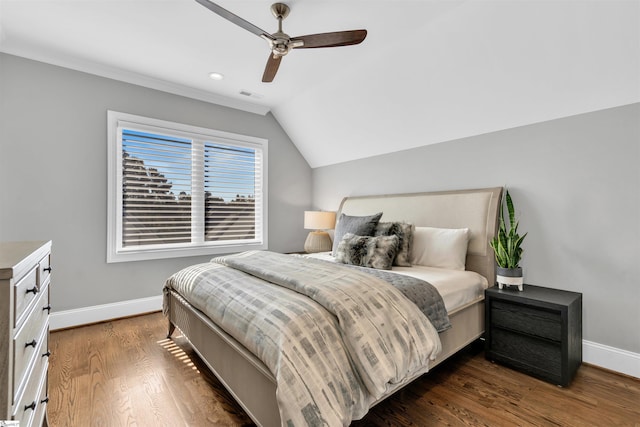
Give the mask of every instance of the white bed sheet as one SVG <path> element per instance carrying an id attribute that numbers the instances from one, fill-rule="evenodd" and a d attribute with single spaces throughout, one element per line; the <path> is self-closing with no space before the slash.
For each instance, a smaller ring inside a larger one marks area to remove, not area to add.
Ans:
<path id="1" fill-rule="evenodd" d="M 458 309 L 467 305 L 484 297 L 484 290 L 488 287 L 488 283 L 485 277 L 473 271 L 462 271 L 416 265 L 409 267 L 403 267 L 393 266 L 392 271 L 396 273 L 403 274 L 418 278 L 426 281 L 432 284 L 442 296 L 447 311 L 450 315 Z M 335 259 L 330 252 L 323 252 L 312 254 L 306 254 L 302 256 L 335 262 Z"/>

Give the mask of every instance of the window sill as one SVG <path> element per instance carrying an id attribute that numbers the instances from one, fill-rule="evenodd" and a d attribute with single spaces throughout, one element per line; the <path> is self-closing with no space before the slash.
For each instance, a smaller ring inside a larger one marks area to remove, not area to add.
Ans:
<path id="1" fill-rule="evenodd" d="M 212 256 L 254 250 L 268 250 L 267 243 L 257 243 L 255 244 L 244 244 L 217 246 L 205 246 L 163 249 L 132 250 L 118 252 L 109 250 L 107 254 L 107 263 L 113 263 L 150 260 L 202 256 Z"/>

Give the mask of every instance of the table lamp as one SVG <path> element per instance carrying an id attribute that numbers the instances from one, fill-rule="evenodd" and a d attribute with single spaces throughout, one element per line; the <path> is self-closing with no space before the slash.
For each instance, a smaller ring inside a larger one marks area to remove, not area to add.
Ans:
<path id="1" fill-rule="evenodd" d="M 332 247 L 331 239 L 328 233 L 323 230 L 334 229 L 336 218 L 335 212 L 323 211 L 304 211 L 304 228 L 312 230 L 308 235 L 304 245 L 305 252 L 310 253 L 331 251 Z"/>

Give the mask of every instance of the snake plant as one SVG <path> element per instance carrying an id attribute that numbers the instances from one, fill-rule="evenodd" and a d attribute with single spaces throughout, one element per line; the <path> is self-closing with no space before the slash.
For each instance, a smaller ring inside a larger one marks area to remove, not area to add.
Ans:
<path id="1" fill-rule="evenodd" d="M 521 247 L 522 242 L 528 233 L 519 236 L 517 230 L 518 226 L 518 222 L 515 217 L 515 209 L 510 195 L 507 189 L 505 199 L 506 205 L 509 217 L 509 231 L 507 228 L 504 216 L 504 207 L 501 202 L 500 210 L 499 227 L 497 235 L 491 240 L 490 244 L 494 251 L 496 260 L 498 266 L 504 268 L 518 268 L 521 258 L 523 250 Z"/>

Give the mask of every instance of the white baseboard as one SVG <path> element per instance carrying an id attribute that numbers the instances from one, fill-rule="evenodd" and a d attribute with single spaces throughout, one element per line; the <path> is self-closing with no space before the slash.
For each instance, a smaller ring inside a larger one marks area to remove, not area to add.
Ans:
<path id="1" fill-rule="evenodd" d="M 634 377 L 640 378 L 640 354 L 593 342 L 583 340 L 583 361 L 587 363 Z"/>
<path id="2" fill-rule="evenodd" d="M 51 313 L 50 320 L 50 329 L 54 330 L 68 328 L 130 316 L 137 315 L 157 311 L 162 309 L 162 295 L 157 296 L 113 303 L 56 312 Z"/>
<path id="3" fill-rule="evenodd" d="M 126 301 L 58 312 L 53 312 L 50 317 L 50 329 L 53 330 L 79 326 L 92 323 L 111 320 L 117 318 L 141 314 L 160 310 L 162 306 L 162 295 Z M 589 341 L 583 339 L 583 362 L 635 377 L 640 379 L 640 354 Z"/>

